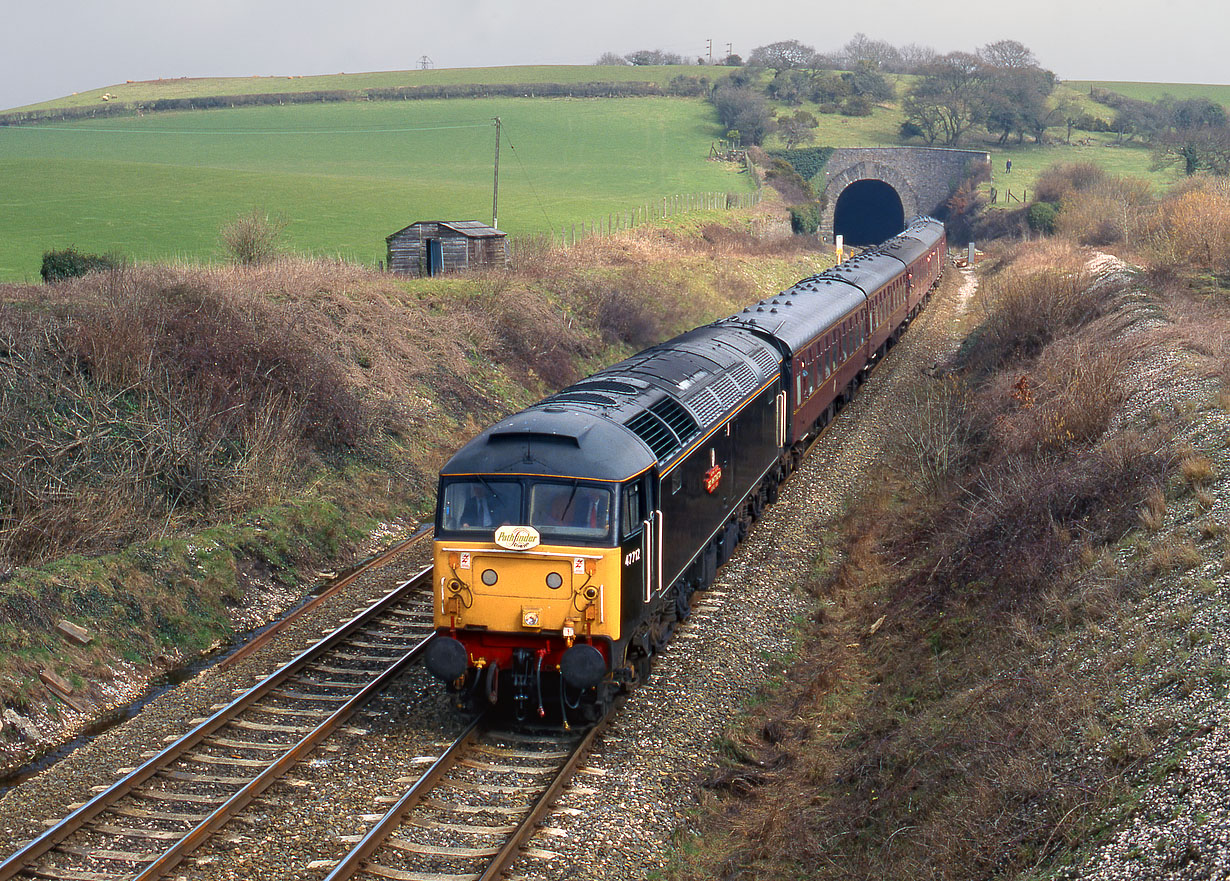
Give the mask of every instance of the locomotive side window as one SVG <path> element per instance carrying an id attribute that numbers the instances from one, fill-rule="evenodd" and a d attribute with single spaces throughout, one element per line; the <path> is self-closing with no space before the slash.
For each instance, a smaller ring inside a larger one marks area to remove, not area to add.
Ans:
<path id="1" fill-rule="evenodd" d="M 622 509 L 622 533 L 626 536 L 640 531 L 644 519 L 642 501 L 642 494 L 641 485 L 639 481 L 623 488 Z"/>
<path id="2" fill-rule="evenodd" d="M 443 489 L 443 506 L 442 529 L 449 531 L 491 532 L 497 526 L 520 523 L 521 516 L 522 486 L 516 482 L 496 480 L 465 481 L 450 482 Z"/>
<path id="3" fill-rule="evenodd" d="M 605 537 L 609 531 L 611 493 L 608 489 L 578 484 L 565 484 L 543 483 L 532 486 L 530 492 L 530 524 L 544 534 L 593 539 Z"/>

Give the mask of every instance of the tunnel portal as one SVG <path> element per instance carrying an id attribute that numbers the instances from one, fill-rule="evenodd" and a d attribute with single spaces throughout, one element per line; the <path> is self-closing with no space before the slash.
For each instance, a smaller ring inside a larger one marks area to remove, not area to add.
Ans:
<path id="1" fill-rule="evenodd" d="M 845 188 L 838 197 L 834 210 L 833 233 L 842 235 L 847 245 L 866 245 L 877 244 L 901 232 L 905 227 L 905 213 L 901 198 L 891 185 L 881 180 L 865 179 L 855 181 Z"/>

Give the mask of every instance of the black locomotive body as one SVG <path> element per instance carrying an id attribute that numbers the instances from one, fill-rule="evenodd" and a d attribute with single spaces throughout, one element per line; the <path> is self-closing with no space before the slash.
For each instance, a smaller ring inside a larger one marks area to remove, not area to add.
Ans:
<path id="1" fill-rule="evenodd" d="M 938 279 L 946 244 L 942 223 L 924 217 L 881 246 L 727 318 L 696 329 L 615 364 L 488 428 L 461 449 L 441 470 L 434 553 L 436 638 L 428 652 L 428 668 L 451 687 L 481 703 L 505 704 L 539 716 L 554 704 L 563 712 L 595 710 L 648 673 L 651 658 L 688 614 L 691 593 L 709 584 L 813 438 L 852 395 L 872 365 L 895 342 Z"/>

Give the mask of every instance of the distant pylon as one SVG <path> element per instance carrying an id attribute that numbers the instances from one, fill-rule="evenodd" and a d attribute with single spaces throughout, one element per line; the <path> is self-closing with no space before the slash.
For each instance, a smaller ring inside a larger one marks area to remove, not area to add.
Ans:
<path id="1" fill-rule="evenodd" d="M 434 61 L 424 54 L 418 61 L 419 68 L 423 70 L 429 69 L 434 66 Z"/>

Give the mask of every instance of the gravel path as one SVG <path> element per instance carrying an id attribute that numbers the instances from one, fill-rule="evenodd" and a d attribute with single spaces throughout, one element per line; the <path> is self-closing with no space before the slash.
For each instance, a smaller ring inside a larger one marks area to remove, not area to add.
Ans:
<path id="1" fill-rule="evenodd" d="M 793 648 L 793 619 L 811 613 L 811 602 L 796 585 L 818 551 L 818 525 L 840 516 L 853 490 L 881 457 L 884 438 L 894 417 L 894 396 L 952 350 L 974 281 L 952 271 L 934 300 L 834 425 L 720 575 L 712 589 L 696 597 L 693 618 L 659 660 L 649 681 L 632 696 L 535 841 L 537 856 L 521 858 L 511 876 L 541 881 L 570 878 L 639 879 L 666 862 L 673 834 L 686 830 L 688 812 L 698 804 L 699 785 L 719 766 L 724 731 L 765 681 L 781 673 Z M 454 735 L 460 726 L 442 693 L 421 670 L 414 670 L 291 777 L 275 785 L 241 820 L 183 864 L 174 876 L 189 881 L 268 878 L 319 879 L 346 848 L 340 837 L 361 833 L 385 807 L 378 799 L 395 797 L 406 787 L 395 779 L 416 774 Z M 263 674 L 413 570 L 409 559 L 356 583 L 342 596 L 317 610 L 252 658 L 223 673 L 211 669 L 151 704 L 138 716 L 0 798 L 0 839 L 15 845 L 41 830 L 44 818 L 59 817 L 150 751 Z"/>

